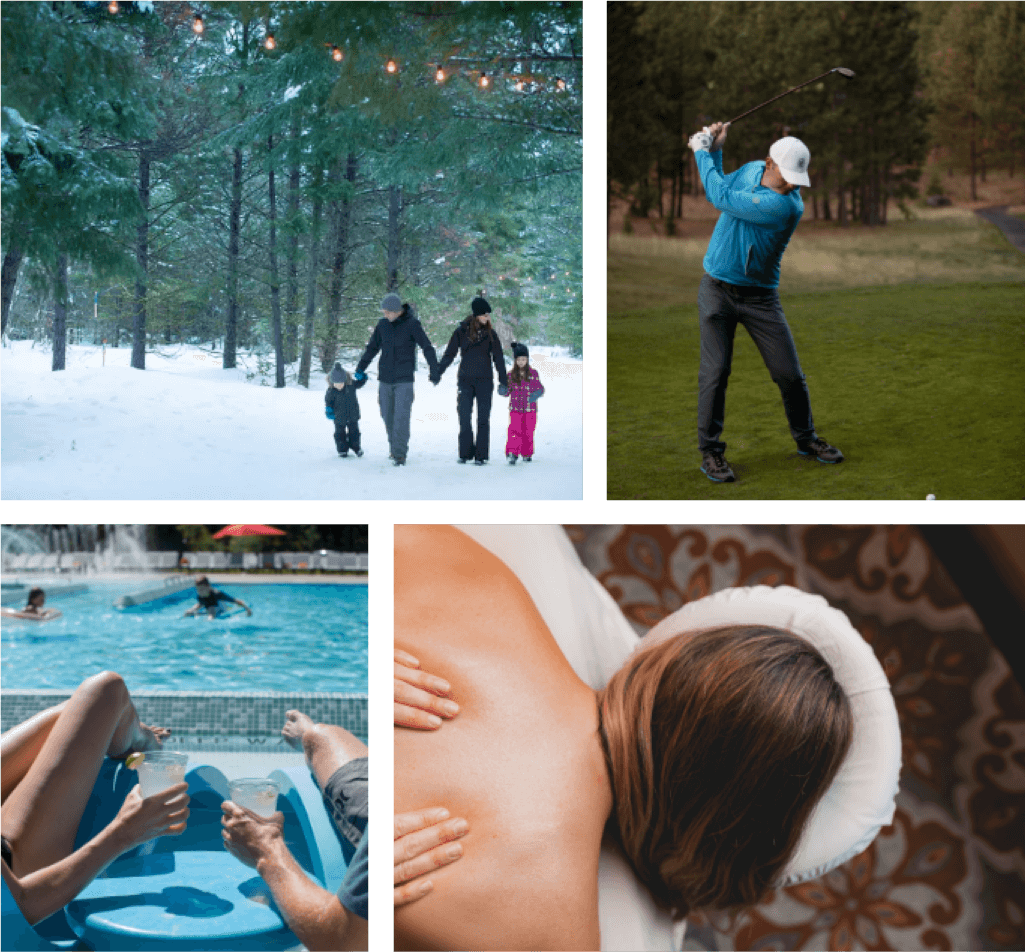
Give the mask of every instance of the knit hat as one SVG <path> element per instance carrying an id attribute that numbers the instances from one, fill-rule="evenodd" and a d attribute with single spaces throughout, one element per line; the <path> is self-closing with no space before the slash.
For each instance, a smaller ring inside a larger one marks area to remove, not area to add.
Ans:
<path id="1" fill-rule="evenodd" d="M 526 345 L 515 341 L 513 341 L 511 345 L 514 360 L 519 357 L 525 357 L 529 358 L 529 351 Z"/>
<path id="2" fill-rule="evenodd" d="M 389 293 L 382 301 L 381 306 L 382 310 L 393 312 L 401 312 L 402 304 L 401 298 L 396 293 Z"/>
<path id="3" fill-rule="evenodd" d="M 330 381 L 332 384 L 341 383 L 347 383 L 348 374 L 343 370 L 340 363 L 336 363 L 330 374 Z"/>
<path id="4" fill-rule="evenodd" d="M 491 313 L 492 309 L 489 303 L 482 297 L 477 297 L 472 301 L 471 306 L 472 312 L 474 316 L 479 316 L 487 313 Z"/>

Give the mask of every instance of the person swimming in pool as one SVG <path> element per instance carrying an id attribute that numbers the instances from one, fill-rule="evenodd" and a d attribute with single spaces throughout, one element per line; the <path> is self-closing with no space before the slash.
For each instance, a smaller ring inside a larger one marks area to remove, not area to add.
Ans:
<path id="1" fill-rule="evenodd" d="M 203 575 L 198 577 L 195 582 L 197 597 L 197 604 L 184 613 L 184 617 L 191 617 L 205 610 L 210 618 L 217 618 L 222 612 L 218 604 L 223 601 L 240 605 L 245 609 L 247 617 L 252 617 L 252 611 L 246 603 L 212 587 L 207 577 Z"/>
<path id="2" fill-rule="evenodd" d="M 42 615 L 53 610 L 44 609 L 45 599 L 46 599 L 45 592 L 41 587 L 35 587 L 30 590 L 27 601 L 26 607 L 23 611 L 27 614 L 31 614 Z"/>
<path id="3" fill-rule="evenodd" d="M 44 608 L 46 598 L 45 591 L 39 587 L 34 587 L 29 591 L 26 607 L 20 611 L 4 609 L 4 613 L 7 617 L 43 621 L 52 619 L 62 616 L 58 609 Z"/>

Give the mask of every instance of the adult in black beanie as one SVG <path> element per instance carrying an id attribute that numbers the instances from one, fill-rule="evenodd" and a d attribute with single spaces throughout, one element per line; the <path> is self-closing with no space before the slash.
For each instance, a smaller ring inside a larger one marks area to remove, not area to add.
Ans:
<path id="1" fill-rule="evenodd" d="M 493 365 L 499 376 L 499 393 L 504 396 L 508 393 L 508 382 L 501 342 L 490 321 L 491 306 L 481 295 L 471 302 L 471 314 L 458 325 L 439 364 L 439 378 L 459 354 L 457 410 L 460 424 L 459 439 L 459 463 L 465 463 L 472 459 L 476 465 L 483 465 L 488 461 L 490 453 L 490 413 L 494 388 Z M 477 432 L 475 438 L 472 425 L 473 402 L 477 402 Z"/>

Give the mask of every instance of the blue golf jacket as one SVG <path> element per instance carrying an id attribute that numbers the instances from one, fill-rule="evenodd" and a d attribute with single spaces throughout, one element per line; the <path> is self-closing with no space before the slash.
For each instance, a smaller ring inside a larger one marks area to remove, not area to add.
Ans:
<path id="1" fill-rule="evenodd" d="M 781 258 L 805 208 L 798 187 L 785 196 L 759 184 L 765 169 L 765 161 L 750 162 L 728 175 L 723 175 L 722 152 L 696 151 L 695 156 L 707 198 L 721 212 L 703 262 L 704 269 L 712 277 L 731 284 L 761 287 L 774 289 L 778 287 Z"/>

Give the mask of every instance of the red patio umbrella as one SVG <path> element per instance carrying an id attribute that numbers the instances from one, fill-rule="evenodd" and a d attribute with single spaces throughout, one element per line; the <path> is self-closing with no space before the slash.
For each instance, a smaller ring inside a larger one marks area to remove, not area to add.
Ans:
<path id="1" fill-rule="evenodd" d="M 263 525 L 229 525 L 214 534 L 212 538 L 217 539 L 232 536 L 279 536 L 286 535 L 285 532 L 275 528 Z"/>

